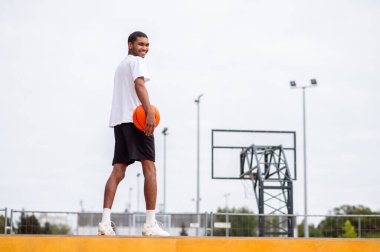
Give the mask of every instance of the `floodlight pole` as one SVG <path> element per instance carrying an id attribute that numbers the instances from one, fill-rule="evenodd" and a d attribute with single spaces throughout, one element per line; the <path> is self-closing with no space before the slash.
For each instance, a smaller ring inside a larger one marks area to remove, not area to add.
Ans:
<path id="1" fill-rule="evenodd" d="M 200 99 L 203 95 L 204 94 L 200 94 L 196 100 L 193 101 L 197 104 L 197 186 L 196 201 L 196 205 L 197 221 L 198 225 L 200 225 Z M 199 227 L 196 230 L 196 236 L 200 235 L 199 234 Z"/>
<path id="2" fill-rule="evenodd" d="M 164 193 L 163 206 L 163 211 L 165 214 L 166 210 L 166 137 L 168 133 L 167 134 L 168 129 L 169 128 L 165 127 L 162 132 L 162 133 L 164 136 L 164 162 L 163 167 L 164 165 L 164 175 L 163 179 L 164 183 L 164 190 L 163 188 Z"/>
<path id="3" fill-rule="evenodd" d="M 128 203 L 129 212 L 132 212 L 132 192 L 133 188 L 131 186 L 129 189 L 129 205 Z"/>
<path id="4" fill-rule="evenodd" d="M 141 174 L 142 173 L 137 173 L 136 178 L 137 176 L 137 212 L 138 212 L 140 211 L 139 207 L 140 191 L 140 187 L 139 178 Z"/>
<path id="5" fill-rule="evenodd" d="M 225 198 L 225 203 L 226 211 L 230 210 L 227 208 L 229 207 L 228 203 L 228 199 L 231 194 L 230 193 L 226 193 L 223 195 Z"/>
<path id="6" fill-rule="evenodd" d="M 311 85 L 305 86 L 297 87 L 295 81 L 290 81 L 290 84 L 292 88 L 302 88 L 303 100 L 303 140 L 304 162 L 304 209 L 304 237 L 307 238 L 309 237 L 308 218 L 308 208 L 307 187 L 307 166 L 306 135 L 306 105 L 305 89 L 307 88 L 314 87 L 318 84 L 317 83 L 316 79 L 311 79 Z"/>
<path id="7" fill-rule="evenodd" d="M 304 215 L 305 213 L 304 222 L 304 237 L 307 238 L 309 237 L 308 218 L 307 219 L 308 210 L 307 191 L 307 159 L 306 152 L 307 154 L 306 147 L 306 115 L 305 98 L 305 91 L 306 87 L 302 87 L 303 101 L 303 136 L 304 144 L 303 142 L 304 158 L 304 206 Z"/>

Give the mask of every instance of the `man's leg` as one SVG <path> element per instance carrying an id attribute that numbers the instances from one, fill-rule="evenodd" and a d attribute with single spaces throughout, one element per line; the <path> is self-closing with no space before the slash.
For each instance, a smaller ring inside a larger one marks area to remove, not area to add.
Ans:
<path id="1" fill-rule="evenodd" d="M 144 187 L 144 192 L 146 204 L 146 222 L 142 230 L 142 235 L 147 236 L 169 236 L 169 233 L 163 230 L 157 223 L 155 216 L 156 199 L 157 193 L 156 170 L 155 166 L 153 161 L 147 160 L 142 160 L 143 173 L 145 178 Z"/>
<path id="2" fill-rule="evenodd" d="M 98 235 L 115 235 L 114 227 L 112 229 L 111 218 L 111 207 L 112 207 L 117 188 L 117 187 L 120 182 L 124 178 L 127 165 L 118 163 L 114 165 L 113 170 L 106 184 L 105 189 L 104 195 L 103 212 L 102 219 L 99 225 L 98 231 Z"/>
<path id="3" fill-rule="evenodd" d="M 106 208 L 111 209 L 112 207 L 117 188 L 118 184 L 122 181 L 125 175 L 126 168 L 126 164 L 125 164 L 117 163 L 119 164 L 114 164 L 112 173 L 111 174 L 106 184 L 104 194 L 104 199 L 103 208 Z"/>
<path id="4" fill-rule="evenodd" d="M 155 210 L 156 204 L 157 189 L 156 174 L 156 169 L 153 161 L 147 160 L 142 160 L 141 162 L 142 164 L 143 172 L 145 180 L 144 183 L 144 193 L 146 204 L 146 210 Z"/>

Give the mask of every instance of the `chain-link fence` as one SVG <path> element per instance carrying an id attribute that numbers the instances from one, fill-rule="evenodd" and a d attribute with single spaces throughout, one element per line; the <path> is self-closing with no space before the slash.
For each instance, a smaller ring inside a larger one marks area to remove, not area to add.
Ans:
<path id="1" fill-rule="evenodd" d="M 98 230 L 98 225 L 102 217 L 102 213 L 80 212 L 60 212 L 38 211 L 15 210 L 11 210 L 11 232 L 14 234 L 64 234 L 87 235 L 96 235 Z M 173 235 L 178 236 L 206 236 L 207 213 L 198 215 L 196 214 L 167 214 L 157 213 L 156 218 L 162 227 Z M 141 235 L 142 228 L 146 220 L 145 213 L 112 213 L 112 221 L 115 223 L 117 235 Z"/>
<path id="2" fill-rule="evenodd" d="M 285 234 L 281 234 L 281 231 L 288 231 L 289 228 L 293 228 L 294 237 L 304 237 L 304 215 L 266 215 L 252 214 L 230 213 L 216 213 L 211 215 L 212 222 L 210 226 L 212 236 L 249 236 L 253 237 L 260 236 L 260 221 L 264 222 L 261 227 L 266 230 L 266 236 L 272 237 L 275 236 L 288 236 Z M 380 238 L 380 215 L 308 215 L 309 237 L 347 238 Z M 289 221 L 294 224 L 289 227 Z"/>
<path id="3" fill-rule="evenodd" d="M 259 225 L 258 216 L 250 214 L 246 214 L 240 213 L 242 214 L 230 213 L 215 213 L 211 215 L 210 222 L 210 236 L 238 236 L 249 237 L 249 236 L 253 237 L 258 236 L 259 229 Z"/>
<path id="4" fill-rule="evenodd" d="M 173 235 L 178 236 L 196 236 L 198 230 L 198 235 L 205 236 L 206 234 L 206 225 L 207 214 L 202 214 L 198 216 L 197 214 L 169 214 L 157 213 L 156 218 L 157 220 L 163 228 Z M 112 221 L 115 223 L 117 235 L 141 235 L 142 228 L 146 220 L 145 213 L 112 213 Z M 93 235 L 97 234 L 98 224 L 101 221 L 102 213 L 78 213 L 78 221 L 77 226 L 78 234 L 83 235 Z"/>
<path id="5" fill-rule="evenodd" d="M 157 213 L 156 218 L 169 233 L 174 236 L 219 236 L 252 237 L 264 236 L 269 237 L 287 236 L 291 234 L 295 237 L 304 237 L 304 215 L 267 215 L 235 213 L 205 213 L 200 215 L 189 213 Z M 98 224 L 101 220 L 102 214 L 85 212 L 59 212 L 11 210 L 8 226 L 12 234 L 58 234 L 97 235 Z M 310 237 L 349 238 L 380 238 L 380 215 L 308 215 L 309 231 Z M 116 235 L 141 235 L 141 230 L 145 220 L 145 213 L 112 213 L 112 221 L 116 224 Z M 259 231 L 265 228 L 265 233 Z M 0 217 L 4 211 L 0 210 Z"/>
<path id="6" fill-rule="evenodd" d="M 207 227 L 209 226 L 209 215 L 207 212 L 202 214 L 196 215 L 198 214 L 184 213 L 177 213 L 171 214 L 171 223 L 170 234 L 176 236 L 208 236 L 208 231 Z"/>
<path id="7" fill-rule="evenodd" d="M 352 238 L 380 238 L 380 215 L 308 215 L 309 232 L 309 236 L 311 237 Z M 297 217 L 298 223 L 298 228 L 297 232 L 298 236 L 303 237 L 304 235 L 303 216 Z"/>
<path id="8" fill-rule="evenodd" d="M 76 212 L 43 211 L 37 211 L 15 210 L 12 209 L 10 215 L 10 228 L 12 234 L 78 234 L 78 224 L 77 226 L 78 213 Z"/>
<path id="9" fill-rule="evenodd" d="M 139 213 L 112 213 L 112 221 L 115 225 L 115 231 L 117 235 L 137 235 L 141 234 L 142 228 L 145 222 L 145 214 Z M 77 226 L 78 234 L 83 235 L 93 235 L 97 234 L 98 229 L 98 225 L 102 217 L 102 213 L 86 213 L 78 213 L 78 219 Z M 157 221 L 160 222 L 164 229 L 169 229 L 171 225 L 170 215 L 164 214 L 157 214 L 156 217 Z"/>

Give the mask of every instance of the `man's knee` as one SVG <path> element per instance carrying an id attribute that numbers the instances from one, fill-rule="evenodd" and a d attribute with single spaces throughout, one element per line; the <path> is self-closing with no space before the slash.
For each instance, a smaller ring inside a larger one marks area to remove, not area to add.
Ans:
<path id="1" fill-rule="evenodd" d="M 112 174 L 116 179 L 119 182 L 124 179 L 125 175 L 126 167 L 126 165 L 122 164 L 115 164 L 113 169 Z"/>
<path id="2" fill-rule="evenodd" d="M 155 177 L 156 175 L 156 169 L 153 161 L 146 160 L 142 160 L 144 161 L 140 161 L 142 162 L 143 170 L 144 177 Z"/>

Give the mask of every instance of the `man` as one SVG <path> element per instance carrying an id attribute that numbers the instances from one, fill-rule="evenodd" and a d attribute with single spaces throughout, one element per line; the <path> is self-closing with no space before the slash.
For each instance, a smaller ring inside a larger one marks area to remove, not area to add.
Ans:
<path id="1" fill-rule="evenodd" d="M 105 188 L 102 221 L 99 224 L 98 235 L 116 235 L 111 225 L 111 209 L 118 184 L 124 177 L 127 166 L 137 161 L 141 161 L 143 173 L 145 178 L 144 187 L 144 193 L 146 205 L 146 221 L 142 231 L 142 235 L 151 236 L 168 236 L 169 234 L 158 226 L 155 216 L 155 211 L 157 190 L 155 160 L 154 132 L 155 126 L 155 116 L 150 104 L 148 93 L 145 85 L 150 79 L 144 60 L 149 48 L 149 43 L 147 35 L 141 32 L 133 32 L 128 38 L 128 55 L 118 66 L 115 74 L 114 83 L 114 88 L 110 121 L 110 127 L 114 127 L 115 143 L 115 148 L 113 162 L 113 170 L 106 184 Z M 142 104 L 146 113 L 146 125 L 144 131 L 139 131 L 133 124 L 132 115 L 135 108 Z"/>

